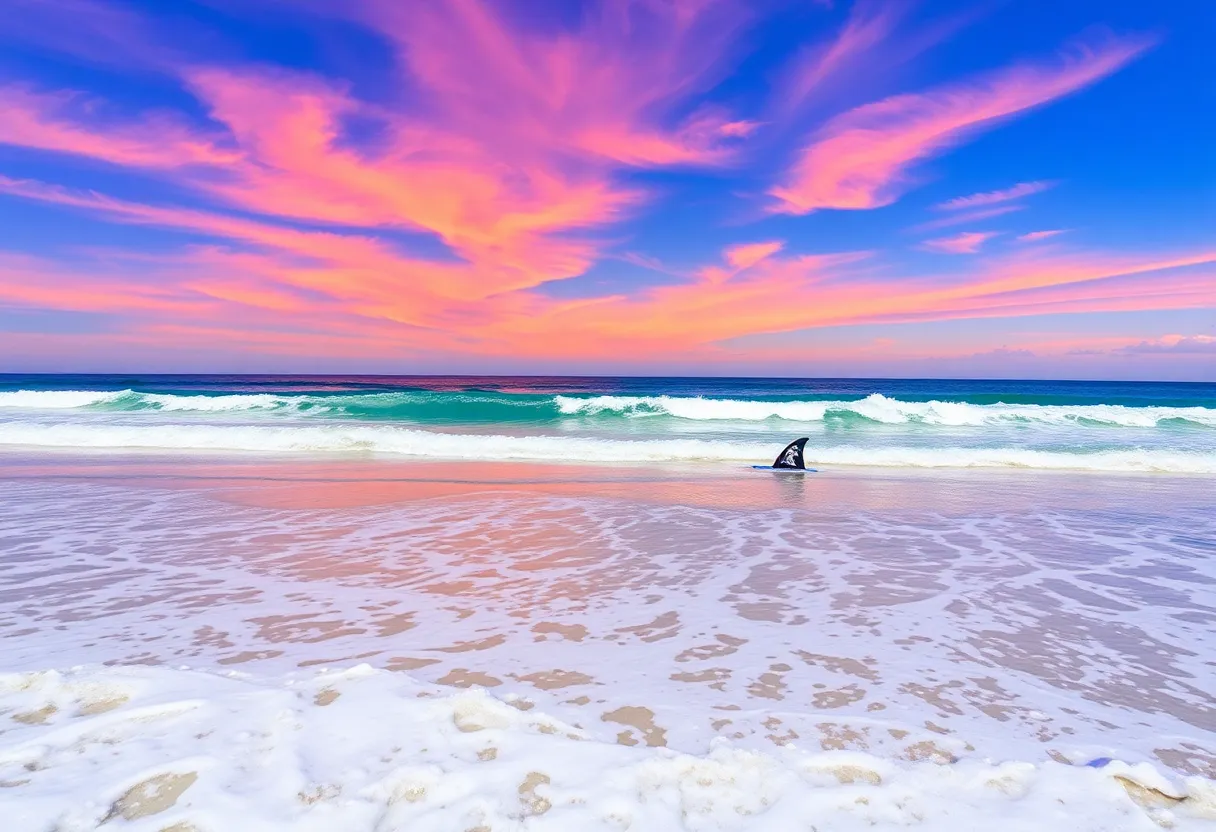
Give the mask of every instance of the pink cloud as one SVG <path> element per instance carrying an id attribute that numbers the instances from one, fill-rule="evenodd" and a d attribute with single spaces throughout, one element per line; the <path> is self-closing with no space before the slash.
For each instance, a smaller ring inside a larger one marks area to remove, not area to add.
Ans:
<path id="1" fill-rule="evenodd" d="M 762 126 L 760 123 L 752 121 L 742 120 L 723 123 L 718 130 L 724 136 L 741 138 L 749 136 Z"/>
<path id="2" fill-rule="evenodd" d="M 398 44 L 412 77 L 423 85 L 442 122 L 465 135 L 492 134 L 496 148 L 507 155 L 573 151 L 630 164 L 721 163 L 727 155 L 722 141 L 741 139 L 751 125 L 722 111 L 697 112 L 684 119 L 673 118 L 688 97 L 709 88 L 727 70 L 739 29 L 751 17 L 745 5 L 728 0 L 636 4 L 609 2 L 587 16 L 575 31 L 546 35 L 522 31 L 487 3 L 475 0 L 446 3 L 403 3 L 376 0 L 362 5 L 364 18 Z"/>
<path id="3" fill-rule="evenodd" d="M 927 240 L 921 244 L 921 248 L 934 252 L 952 254 L 972 254 L 977 253 L 986 241 L 998 235 L 998 232 L 965 232 L 954 236 Z"/>
<path id="4" fill-rule="evenodd" d="M 153 114 L 134 122 L 98 117 L 105 108 L 98 102 L 75 92 L 40 93 L 21 86 L 0 86 L 0 109 L 5 115 L 0 121 L 0 143 L 60 153 L 91 157 L 113 164 L 145 168 L 173 168 L 191 165 L 227 165 L 238 161 L 238 153 L 222 146 L 221 137 L 191 130 L 173 116 Z"/>
<path id="5" fill-rule="evenodd" d="M 609 4 L 574 32 L 525 33 L 482 2 L 462 0 L 447 4 L 362 3 L 353 8 L 395 42 L 425 105 L 414 113 L 361 102 L 342 84 L 286 70 L 187 67 L 187 85 L 227 133 L 222 147 L 211 133 L 150 115 L 123 122 L 97 119 L 65 97 L 9 94 L 11 117 L 0 128 L 0 140 L 135 167 L 211 166 L 216 170 L 176 173 L 176 182 L 239 211 L 285 220 L 428 232 L 442 240 L 465 265 L 441 266 L 406 257 L 387 257 L 369 241 L 295 232 L 260 221 L 234 220 L 218 213 L 155 208 L 22 186 L 29 195 L 102 211 L 123 221 L 197 229 L 312 255 L 321 247 L 336 284 L 339 266 L 349 284 L 396 274 L 410 286 L 396 291 L 401 296 L 463 297 L 470 301 L 582 274 L 599 255 L 599 246 L 580 236 L 628 217 L 648 196 L 619 182 L 621 168 L 726 163 L 758 125 L 719 108 L 700 108 L 685 116 L 687 99 L 712 83 L 747 11 L 733 2 L 660 4 L 626 11 Z M 372 121 L 383 134 L 368 148 L 350 140 L 346 124 L 354 118 Z"/>
<path id="6" fill-rule="evenodd" d="M 1017 240 L 1023 242 L 1035 242 L 1047 239 L 1055 236 L 1064 233 L 1064 229 L 1053 229 L 1051 230 L 1045 230 L 1026 233 L 1016 237 Z"/>
<path id="7" fill-rule="evenodd" d="M 371 154 L 345 146 L 341 141 L 343 117 L 366 110 L 338 88 L 294 77 L 209 72 L 194 78 L 199 94 L 212 105 L 214 118 L 228 125 L 251 160 L 226 181 L 203 185 L 210 193 L 246 210 L 293 219 L 317 220 L 370 227 L 400 227 L 432 232 L 481 271 L 481 295 L 511 290 L 581 273 L 591 263 L 593 247 L 564 236 L 568 232 L 602 225 L 621 218 L 642 198 L 639 193 L 614 185 L 602 170 L 572 171 L 541 152 L 514 160 L 491 140 L 492 132 L 476 140 L 442 127 L 417 126 L 394 116 L 385 117 L 384 128 L 392 140 L 388 151 Z"/>
<path id="8" fill-rule="evenodd" d="M 1018 211 L 1024 210 L 1025 206 L 1019 205 L 1007 205 L 949 215 L 941 218 L 923 223 L 913 227 L 911 231 L 927 231 L 983 221 Z"/>
<path id="9" fill-rule="evenodd" d="M 352 7 L 395 46 L 408 104 L 371 104 L 346 83 L 290 70 L 181 63 L 184 82 L 208 116 L 208 121 L 151 113 L 117 116 L 100 101 L 12 86 L 0 90 L 9 120 L 0 123 L 0 142 L 121 165 L 193 193 L 195 207 L 144 204 L 48 184 L 0 177 L 0 192 L 82 211 L 113 222 L 190 231 L 208 239 L 164 256 L 104 252 L 93 269 L 10 259 L 0 264 L 0 299 L 16 305 L 121 316 L 129 343 L 205 347 L 218 341 L 276 355 L 461 355 L 649 361 L 657 355 L 697 358 L 722 355 L 725 343 L 750 335 L 882 321 L 991 317 L 1209 303 L 1214 291 L 1195 270 L 1214 260 L 1209 253 L 1153 258 L 1023 247 L 1020 258 L 992 258 L 982 245 L 998 232 L 969 232 L 925 243 L 933 251 L 976 254 L 963 273 L 908 275 L 866 252 L 801 255 L 772 240 L 728 246 L 703 265 L 675 271 L 637 252 L 620 258 L 674 277 L 662 286 L 587 298 L 554 298 L 543 284 L 584 274 L 611 249 L 605 233 L 657 197 L 628 178 L 636 169 L 738 164 L 761 125 L 742 114 L 702 103 L 725 70 L 751 13 L 746 4 L 716 0 L 607 3 L 569 28 L 525 30 L 484 2 L 404 3 L 382 1 Z M 1049 68 L 1019 67 L 973 82 L 867 104 L 828 121 L 786 184 L 795 214 L 822 207 L 875 207 L 899 196 L 911 165 L 964 139 L 970 131 L 1078 89 L 1129 61 L 1145 44 L 1113 41 Z M 824 51 L 801 55 L 790 101 L 803 102 L 890 35 L 892 7 L 858 6 L 838 40 Z M 964 198 L 956 213 L 921 228 L 976 222 L 1020 209 L 1001 202 L 1023 186 Z M 421 234 L 442 254 L 419 256 L 400 232 Z M 375 140 L 360 140 L 351 123 L 374 126 Z M 789 126 L 774 118 L 759 137 Z"/>
<path id="10" fill-rule="evenodd" d="M 949 211 L 978 208 L 999 203 L 1011 201 L 1042 192 L 1053 187 L 1058 183 L 1047 181 L 1037 181 L 1018 184 L 1008 189 L 990 191 L 952 199 L 937 205 L 936 208 Z"/>
<path id="11" fill-rule="evenodd" d="M 1162 354 L 1185 354 L 1216 355 L 1216 336 L 1200 335 L 1185 336 L 1178 334 L 1170 334 L 1157 339 L 1130 344 L 1123 347 L 1119 350 L 1124 353 L 1141 355 Z"/>
<path id="12" fill-rule="evenodd" d="M 824 208 L 867 209 L 892 204 L 909 185 L 909 167 L 962 141 L 971 134 L 1004 119 L 1071 93 L 1112 73 L 1146 49 L 1148 40 L 1111 40 L 1095 45 L 1083 45 L 1053 66 L 1022 65 L 991 74 L 973 82 L 940 87 L 926 93 L 902 95 L 860 107 L 835 118 L 815 134 L 781 184 L 769 190 L 778 201 L 774 212 L 801 214 Z"/>
<path id="13" fill-rule="evenodd" d="M 763 242 L 737 245 L 728 248 L 724 253 L 724 260 L 737 269 L 746 269 L 765 259 L 781 250 L 784 244 L 780 241 Z"/>
<path id="14" fill-rule="evenodd" d="M 740 244 L 727 247 L 722 254 L 727 266 L 713 265 L 704 267 L 697 272 L 701 279 L 711 284 L 720 284 L 730 280 L 740 273 L 767 259 L 781 250 L 785 244 L 781 240 L 755 243 Z"/>
<path id="15" fill-rule="evenodd" d="M 98 273 L 82 276 L 57 264 L 33 257 L 0 253 L 0 300 L 13 305 L 52 309 L 92 312 L 133 312 L 171 315 L 189 313 L 198 306 L 174 287 L 136 281 L 117 275 Z"/>
<path id="16" fill-rule="evenodd" d="M 821 90 L 830 78 L 837 75 L 869 55 L 890 37 L 902 13 L 900 6 L 896 4 L 881 5 L 863 0 L 854 5 L 846 25 L 829 43 L 803 49 L 794 59 L 785 74 L 785 79 L 780 95 L 780 106 L 786 113 L 796 109 Z"/>

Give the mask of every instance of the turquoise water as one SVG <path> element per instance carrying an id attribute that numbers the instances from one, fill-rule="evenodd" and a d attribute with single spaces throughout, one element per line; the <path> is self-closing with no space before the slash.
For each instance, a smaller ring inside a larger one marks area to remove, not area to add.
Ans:
<path id="1" fill-rule="evenodd" d="M 532 459 L 569 462 L 768 461 L 789 439 L 808 435 L 807 459 L 823 464 L 913 467 L 1009 467 L 1216 473 L 1216 385 L 1166 383 L 915 380 L 470 377 L 137 376 L 0 375 L 0 447 L 336 454 L 353 453 L 460 459 Z"/>

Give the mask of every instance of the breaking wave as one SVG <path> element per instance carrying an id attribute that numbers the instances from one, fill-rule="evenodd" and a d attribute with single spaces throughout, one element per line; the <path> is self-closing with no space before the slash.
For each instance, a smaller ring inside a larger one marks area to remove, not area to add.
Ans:
<path id="1" fill-rule="evenodd" d="M 770 419 L 808 423 L 821 422 L 833 417 L 842 418 L 857 417 L 882 424 L 903 424 L 914 423 L 949 426 L 978 426 L 1003 423 L 1084 424 L 1130 427 L 1155 427 L 1164 422 L 1185 422 L 1216 428 L 1216 410 L 1199 407 L 1134 407 L 1107 404 L 1089 405 L 978 404 L 945 401 L 911 402 L 872 394 L 862 399 L 849 401 L 762 401 L 660 396 L 650 397 L 601 396 L 586 398 L 559 396 L 555 400 L 561 412 L 570 415 L 611 413 L 635 416 L 662 415 L 694 420 L 756 421 Z"/>
<path id="2" fill-rule="evenodd" d="M 1114 404 L 979 404 L 955 401 L 906 401 L 876 393 L 857 400 L 805 400 L 783 401 L 667 396 L 555 396 L 472 391 L 447 392 L 419 390 L 333 394 L 235 393 L 216 395 L 137 392 L 133 390 L 109 391 L 17 391 L 0 392 L 0 409 L 191 412 L 284 412 L 301 415 L 444 423 L 467 421 L 544 423 L 562 420 L 661 417 L 690 421 L 753 422 L 776 420 L 794 423 L 850 421 L 888 425 L 910 424 L 948 427 L 1034 425 L 1145 428 L 1180 426 L 1216 428 L 1216 409 L 1203 407 L 1133 406 Z"/>

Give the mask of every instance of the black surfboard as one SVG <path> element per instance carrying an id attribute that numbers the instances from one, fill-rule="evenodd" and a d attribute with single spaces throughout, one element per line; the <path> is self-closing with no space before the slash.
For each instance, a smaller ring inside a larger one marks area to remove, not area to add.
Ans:
<path id="1" fill-rule="evenodd" d="M 771 466 L 762 466 L 758 465 L 752 466 L 754 469 L 785 472 L 817 472 L 816 469 L 807 469 L 804 460 L 804 448 L 809 438 L 799 438 L 785 447 Z"/>

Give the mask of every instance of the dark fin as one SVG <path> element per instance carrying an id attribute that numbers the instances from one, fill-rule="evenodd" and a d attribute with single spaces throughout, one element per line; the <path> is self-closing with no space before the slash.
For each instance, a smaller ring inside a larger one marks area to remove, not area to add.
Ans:
<path id="1" fill-rule="evenodd" d="M 804 447 L 809 438 L 800 438 L 791 443 L 779 454 L 772 467 L 786 469 L 805 469 L 804 454 Z"/>

